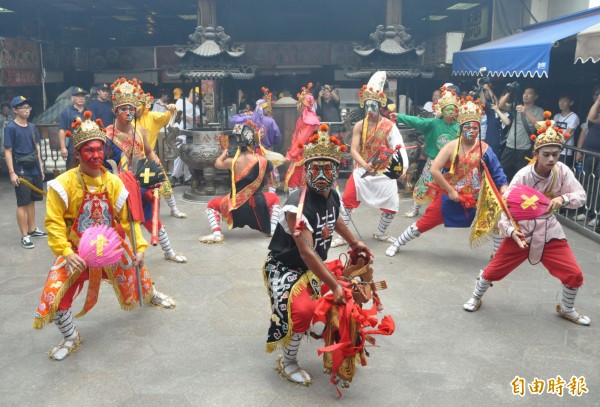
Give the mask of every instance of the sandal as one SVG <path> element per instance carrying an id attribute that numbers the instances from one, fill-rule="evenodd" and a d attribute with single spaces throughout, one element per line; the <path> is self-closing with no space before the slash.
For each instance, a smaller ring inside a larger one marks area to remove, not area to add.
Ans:
<path id="1" fill-rule="evenodd" d="M 464 304 L 463 303 L 463 308 L 464 310 L 469 312 L 473 312 L 477 311 L 480 307 L 482 303 L 482 301 L 480 298 L 472 297 Z"/>
<path id="2" fill-rule="evenodd" d="M 169 255 L 169 254 L 165 252 L 164 255 L 165 259 L 172 262 L 181 264 L 182 263 L 187 263 L 187 259 L 184 255 L 177 253 L 176 253 L 173 255 Z"/>
<path id="3" fill-rule="evenodd" d="M 378 241 L 390 243 L 394 243 L 398 240 L 397 239 L 386 234 L 380 235 L 376 233 L 373 233 L 373 239 L 374 239 Z"/>
<path id="4" fill-rule="evenodd" d="M 282 378 L 296 384 L 299 384 L 307 387 L 312 383 L 312 379 L 306 370 L 298 365 L 297 362 L 293 362 L 286 364 L 284 364 L 282 355 L 279 355 L 276 360 L 276 369 L 279 373 Z"/>
<path id="5" fill-rule="evenodd" d="M 55 346 L 52 350 L 47 353 L 52 360 L 61 361 L 63 360 L 72 353 L 80 349 L 83 342 L 82 336 L 77 332 L 76 337 L 72 339 L 68 339 L 64 338 L 59 345 Z"/>
<path id="6" fill-rule="evenodd" d="M 186 218 L 187 218 L 187 214 L 183 212 L 178 209 L 175 209 L 171 210 L 171 216 L 172 216 L 179 219 Z"/>
<path id="7" fill-rule="evenodd" d="M 167 309 L 172 309 L 176 307 L 176 302 L 170 297 L 160 292 L 154 288 L 152 298 L 151 296 L 150 304 L 159 307 Z"/>
<path id="8" fill-rule="evenodd" d="M 224 235 L 220 234 L 220 235 L 211 234 L 200 237 L 198 240 L 202 243 L 209 244 L 218 243 L 222 243 L 224 240 Z"/>
<path id="9" fill-rule="evenodd" d="M 331 246 L 329 247 L 333 248 L 342 246 L 347 244 L 347 243 L 341 236 L 337 236 L 332 239 Z"/>
<path id="10" fill-rule="evenodd" d="M 394 244 L 387 248 L 385 252 L 386 256 L 391 257 L 395 256 L 398 252 L 399 252 L 400 248 L 398 245 Z"/>
<path id="11" fill-rule="evenodd" d="M 557 304 L 556 308 L 556 312 L 557 312 L 559 316 L 572 322 L 576 324 L 585 326 L 589 326 L 591 322 L 590 318 L 584 315 L 579 314 L 579 312 L 575 309 L 569 312 L 564 311 L 561 305 Z"/>

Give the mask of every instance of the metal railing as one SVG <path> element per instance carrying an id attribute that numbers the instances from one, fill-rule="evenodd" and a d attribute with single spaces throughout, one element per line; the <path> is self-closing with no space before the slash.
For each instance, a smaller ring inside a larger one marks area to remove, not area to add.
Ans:
<path id="1" fill-rule="evenodd" d="M 586 204 L 580 208 L 574 209 L 563 209 L 559 212 L 558 217 L 561 223 L 571 228 L 596 241 L 600 242 L 600 153 L 590 151 L 571 146 L 565 146 L 566 154 L 572 153 L 571 160 L 568 156 L 566 162 L 570 167 L 575 175 L 586 191 L 587 197 Z M 580 161 L 572 159 L 580 154 Z M 560 157 L 564 159 L 565 155 Z"/>

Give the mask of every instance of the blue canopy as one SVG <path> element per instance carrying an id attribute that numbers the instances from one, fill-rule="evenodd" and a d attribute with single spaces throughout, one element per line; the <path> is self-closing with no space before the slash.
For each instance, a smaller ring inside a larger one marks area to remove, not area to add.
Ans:
<path id="1" fill-rule="evenodd" d="M 491 76 L 529 76 L 548 77 L 548 73 L 551 49 L 556 42 L 577 34 L 582 31 L 600 22 L 600 7 L 591 9 L 524 27 L 522 32 L 454 53 L 452 70 L 454 75 L 478 75 L 481 68 L 485 67 Z"/>

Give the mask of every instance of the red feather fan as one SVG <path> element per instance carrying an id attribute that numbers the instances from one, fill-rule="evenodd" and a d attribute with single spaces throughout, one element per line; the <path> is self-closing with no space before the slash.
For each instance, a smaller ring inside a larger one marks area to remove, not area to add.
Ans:
<path id="1" fill-rule="evenodd" d="M 516 184 L 510 191 L 507 197 L 507 202 L 508 208 L 513 217 L 517 221 L 534 219 L 548 212 L 548 207 L 551 200 L 540 191 L 528 186 L 520 184 Z"/>

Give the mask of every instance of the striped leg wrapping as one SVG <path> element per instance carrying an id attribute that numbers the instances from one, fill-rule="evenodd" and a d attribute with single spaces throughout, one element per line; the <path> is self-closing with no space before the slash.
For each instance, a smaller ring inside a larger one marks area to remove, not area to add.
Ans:
<path id="1" fill-rule="evenodd" d="M 301 341 L 303 337 L 303 333 L 292 333 L 291 340 L 288 346 L 285 347 L 283 351 L 283 364 L 286 365 L 292 363 L 297 363 L 297 357 L 299 346 L 300 348 Z"/>
<path id="2" fill-rule="evenodd" d="M 176 256 L 176 254 L 173 249 L 170 242 L 169 238 L 164 227 L 164 225 L 158 232 L 159 243 L 162 249 L 167 255 L 167 256 L 172 257 Z"/>
<path id="3" fill-rule="evenodd" d="M 351 208 L 345 208 L 342 202 L 340 202 L 340 215 L 345 225 L 349 225 L 351 220 L 351 216 L 352 210 Z"/>
<path id="4" fill-rule="evenodd" d="M 220 213 L 217 211 L 213 209 L 209 208 L 207 208 L 205 212 L 205 216 L 206 216 L 208 220 L 213 234 L 220 234 L 221 230 L 220 226 L 221 218 Z"/>
<path id="5" fill-rule="evenodd" d="M 420 236 L 420 233 L 416 225 L 416 223 L 414 223 L 407 228 L 398 238 L 396 243 L 395 243 L 398 247 L 404 245 L 410 241 Z"/>
<path id="6" fill-rule="evenodd" d="M 476 282 L 476 284 L 475 288 L 473 292 L 473 297 L 480 299 L 485 293 L 489 288 L 491 286 L 491 282 L 485 279 L 482 275 L 483 271 L 482 271 Z"/>
<path id="7" fill-rule="evenodd" d="M 270 211 L 271 209 L 270 222 L 270 227 L 271 235 L 274 234 L 277 225 L 279 221 L 280 211 L 280 205 L 276 204 L 275 204 L 271 206 Z"/>
<path id="8" fill-rule="evenodd" d="M 574 310 L 574 305 L 575 299 L 579 288 L 573 288 L 563 285 L 562 296 L 562 307 L 565 312 L 570 312 Z"/>
<path id="9" fill-rule="evenodd" d="M 57 327 L 64 337 L 67 340 L 75 338 L 77 334 L 73 321 L 73 317 L 70 309 L 63 311 L 57 311 L 53 320 Z"/>
<path id="10" fill-rule="evenodd" d="M 387 229 L 393 220 L 395 216 L 395 213 L 390 213 L 382 212 L 380 218 L 379 225 L 378 223 L 377 235 L 382 236 L 386 234 Z"/>
<path id="11" fill-rule="evenodd" d="M 171 211 L 176 211 L 178 210 L 176 204 L 175 198 L 174 195 L 171 195 L 171 196 L 165 199 Z"/>

